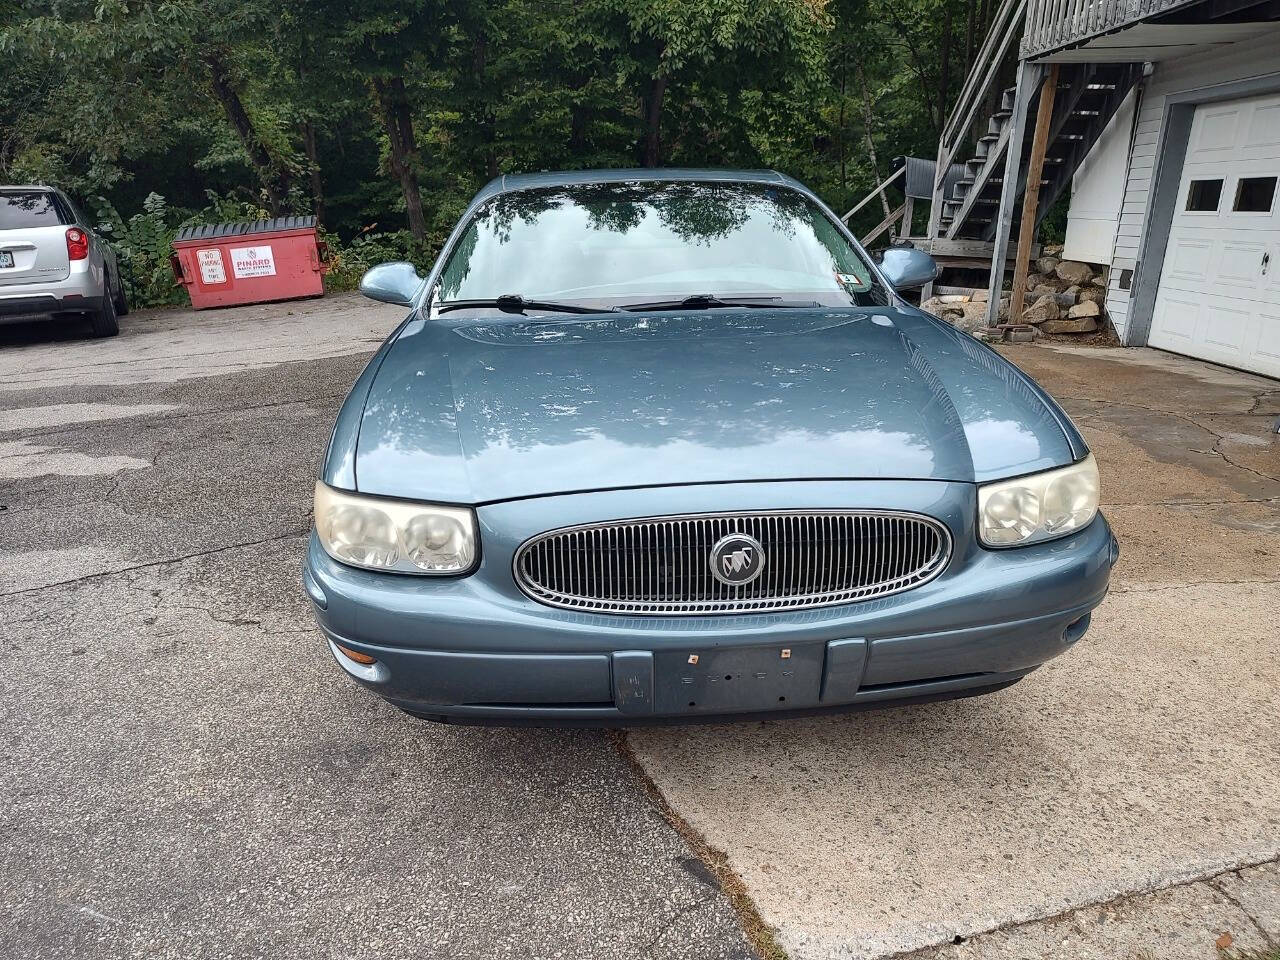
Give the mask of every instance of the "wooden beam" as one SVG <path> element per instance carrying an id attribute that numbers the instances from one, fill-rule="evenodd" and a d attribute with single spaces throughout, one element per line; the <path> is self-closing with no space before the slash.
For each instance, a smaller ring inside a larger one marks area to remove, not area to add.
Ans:
<path id="1" fill-rule="evenodd" d="M 985 267 L 994 255 L 994 243 L 990 241 L 963 238 L 959 239 L 933 238 L 913 238 L 914 245 L 919 249 L 936 257 L 980 259 Z M 1039 249 L 1037 245 L 1032 248 L 1033 257 L 1039 254 Z"/>
<path id="2" fill-rule="evenodd" d="M 871 232 L 861 238 L 860 243 L 865 247 L 878 237 L 888 229 L 903 216 L 905 208 L 905 203 L 887 215 Z"/>
<path id="3" fill-rule="evenodd" d="M 1008 143 L 989 280 L 989 299 L 986 318 L 988 327 L 998 326 L 1000 299 L 1012 221 L 1014 199 L 1017 191 L 1024 133 L 1030 100 L 1044 69 L 1040 65 L 1023 60 L 1018 63 L 1017 83 L 1012 115 L 1010 121 L 1012 128 Z"/>
<path id="4" fill-rule="evenodd" d="M 1048 143 L 1060 65 L 1054 63 L 1049 66 L 1041 91 L 1023 200 L 1019 238 L 1016 252 L 1010 310 L 1010 322 L 1019 322 L 1023 311 L 1031 247 L 1034 240 L 1040 185 Z"/>
<path id="5" fill-rule="evenodd" d="M 879 184 L 860 202 L 842 216 L 841 220 L 847 223 L 850 218 L 879 195 L 892 183 L 905 174 L 906 168 L 905 164 Z"/>

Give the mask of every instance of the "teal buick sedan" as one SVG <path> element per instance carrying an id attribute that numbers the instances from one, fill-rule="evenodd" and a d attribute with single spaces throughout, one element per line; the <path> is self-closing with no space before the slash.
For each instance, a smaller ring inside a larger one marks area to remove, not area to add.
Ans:
<path id="1" fill-rule="evenodd" d="M 935 263 L 920 251 L 895 246 L 875 263 L 830 210 L 798 182 L 770 171 L 624 170 L 499 177 L 476 195 L 425 280 L 403 262 L 371 269 L 361 290 L 410 311 L 361 374 L 340 411 L 315 492 L 315 525 L 304 567 L 304 584 L 335 661 L 353 679 L 410 714 L 467 722 L 612 724 L 809 713 L 973 695 L 1007 686 L 1079 642 L 1106 590 L 1119 547 L 1099 508 L 1098 468 L 1078 430 L 1042 388 L 984 344 L 911 306 L 898 293 L 934 279 Z"/>

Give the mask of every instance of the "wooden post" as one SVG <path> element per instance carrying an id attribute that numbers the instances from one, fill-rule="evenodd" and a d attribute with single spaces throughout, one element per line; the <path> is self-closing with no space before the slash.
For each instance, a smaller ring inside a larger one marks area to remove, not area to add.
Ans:
<path id="1" fill-rule="evenodd" d="M 1041 90 L 1022 207 L 1020 230 L 1016 252 L 1010 311 L 1010 322 L 1019 322 L 1024 307 L 1030 252 L 1034 239 L 1039 195 L 1059 73 L 1059 64 L 1053 63 L 1049 68 Z"/>
<path id="2" fill-rule="evenodd" d="M 1030 99 L 1043 70 L 1041 66 L 1024 61 L 1019 61 L 1012 117 L 1009 121 L 1012 125 L 1007 149 L 989 282 L 989 299 L 986 318 L 988 327 L 995 328 L 999 321 L 999 306 L 1012 223 L 1013 205 L 1017 190 L 1021 162 L 1022 144 Z"/>

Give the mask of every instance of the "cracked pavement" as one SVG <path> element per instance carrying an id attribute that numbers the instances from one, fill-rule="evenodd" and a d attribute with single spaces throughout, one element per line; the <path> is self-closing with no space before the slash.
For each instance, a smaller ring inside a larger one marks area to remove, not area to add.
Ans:
<path id="1" fill-rule="evenodd" d="M 1257 952 L 1280 949 L 1280 868 L 1274 862 L 1258 866 L 1225 872 L 1205 880 L 1169 887 L 1136 896 L 1124 897 L 1034 922 L 1014 925 L 971 939 L 911 954 L 912 960 L 1023 960 L 1028 957 L 1069 960 L 1103 960 L 1156 957 L 1171 960 L 1223 960 L 1223 950 Z"/>
<path id="2" fill-rule="evenodd" d="M 917 950 L 941 960 L 1030 956 L 1216 958 L 1214 939 L 1229 931 L 1243 948 L 1279 937 L 1280 743 L 1275 736 L 1280 662 L 1273 623 L 1280 601 L 1280 439 L 1265 431 L 1280 413 L 1280 387 L 1269 381 L 1153 352 L 1018 346 L 1007 353 L 1059 397 L 1084 431 L 1102 466 L 1105 508 L 1123 544 L 1112 592 L 1079 647 L 1014 687 L 985 698 L 834 718 L 628 731 L 625 757 L 603 732 L 439 727 L 405 717 L 345 681 L 315 632 L 298 581 L 313 479 L 340 400 L 399 313 L 350 296 L 300 304 L 128 316 L 116 341 L 84 341 L 76 331 L 0 327 L 0 718 L 0 957 L 750 957 L 738 920 L 712 874 L 652 803 L 631 758 L 678 817 L 718 851 L 793 958 L 872 957 Z"/>
<path id="3" fill-rule="evenodd" d="M 44 326 L 0 327 L 0 712 L 7 734 L 0 746 L 0 955 L 5 958 L 228 957 L 570 957 L 747 958 L 752 955 L 726 897 L 650 800 L 633 769 L 604 732 L 442 727 L 403 716 L 345 680 L 316 632 L 299 582 L 312 485 L 339 403 L 400 312 L 349 296 L 203 313 L 176 311 L 128 316 L 116 340 L 94 341 Z"/>
<path id="4" fill-rule="evenodd" d="M 1153 351 L 1036 346 L 1003 350 L 1058 398 L 1080 426 L 1100 463 L 1104 507 L 1122 546 L 1111 589 L 1081 644 L 1013 687 L 983 698 L 835 718 L 628 733 L 630 748 L 667 801 L 727 859 L 792 958 L 876 957 L 934 948 L 937 958 L 1157 957 L 1166 960 L 1218 957 L 1215 938 L 1232 930 L 1241 946 L 1266 944 L 1238 909 L 1197 882 L 1237 869 L 1250 890 L 1277 896 L 1273 868 L 1280 851 L 1280 656 L 1275 623 L 1280 604 L 1280 438 L 1268 432 L 1280 411 L 1280 387 L 1272 381 Z M 1280 920 L 1271 909 L 1267 935 L 1280 940 Z"/>

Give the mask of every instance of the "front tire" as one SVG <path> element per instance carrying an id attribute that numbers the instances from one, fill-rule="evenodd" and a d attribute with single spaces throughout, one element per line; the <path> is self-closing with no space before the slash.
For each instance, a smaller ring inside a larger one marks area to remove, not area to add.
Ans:
<path id="1" fill-rule="evenodd" d="M 115 302 L 111 292 L 109 277 L 104 279 L 104 289 L 101 305 L 99 309 L 90 314 L 90 318 L 93 335 L 100 338 L 114 336 L 119 332 Z"/>

